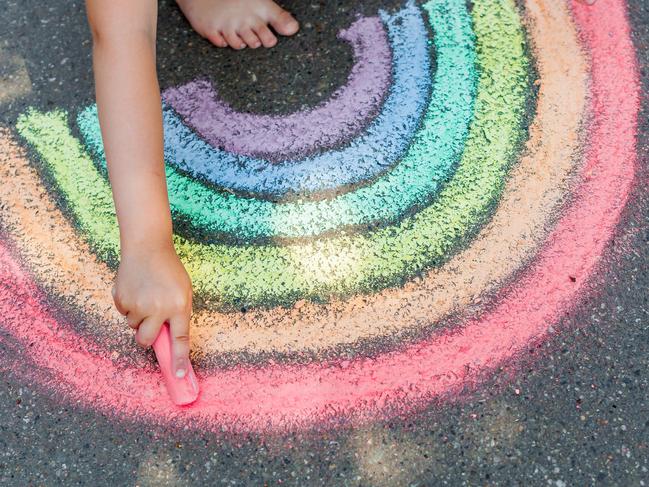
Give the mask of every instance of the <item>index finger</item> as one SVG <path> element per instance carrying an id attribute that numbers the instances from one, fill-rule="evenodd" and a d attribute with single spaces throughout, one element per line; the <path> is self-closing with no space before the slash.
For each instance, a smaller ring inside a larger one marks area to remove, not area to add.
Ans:
<path id="1" fill-rule="evenodd" d="M 190 349 L 189 336 L 189 313 L 177 315 L 169 319 L 170 330 L 172 345 L 172 359 L 174 375 L 178 378 L 183 378 L 187 373 L 189 365 L 189 353 Z"/>

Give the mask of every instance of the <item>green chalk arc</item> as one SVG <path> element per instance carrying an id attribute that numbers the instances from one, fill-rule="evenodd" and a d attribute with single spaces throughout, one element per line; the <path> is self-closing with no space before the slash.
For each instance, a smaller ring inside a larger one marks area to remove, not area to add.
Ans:
<path id="1" fill-rule="evenodd" d="M 454 176 L 431 205 L 395 225 L 361 235 L 345 235 L 293 245 L 279 246 L 236 246 L 198 244 L 175 234 L 175 246 L 193 281 L 195 293 L 221 307 L 289 305 L 301 298 L 326 301 L 329 296 L 369 291 L 401 283 L 404 279 L 440 262 L 484 222 L 501 194 L 506 174 L 514 159 L 522 137 L 522 122 L 528 84 L 528 62 L 519 16 L 512 0 L 476 0 L 472 13 L 477 40 L 477 52 L 480 76 L 475 104 L 475 114 L 462 158 Z M 119 235 L 110 188 L 79 143 L 69 132 L 65 113 L 58 111 L 43 114 L 32 109 L 19 118 L 18 131 L 38 152 L 82 231 L 100 257 L 106 259 L 119 253 Z"/>
<path id="2" fill-rule="evenodd" d="M 191 239 L 210 243 L 233 241 L 237 243 L 250 243 L 274 238 L 303 239 L 334 232 L 342 228 L 364 227 L 394 223 L 415 207 L 425 206 L 434 198 L 443 183 L 449 179 L 460 157 L 472 115 L 477 81 L 475 66 L 475 48 L 470 18 L 463 2 L 434 0 L 423 6 L 428 10 L 437 56 L 437 67 L 430 100 L 421 126 L 401 161 L 370 184 L 353 191 L 326 200 L 277 203 L 260 199 L 248 198 L 220 191 L 175 169 L 170 161 L 165 166 L 171 209 L 175 218 L 183 222 L 188 230 L 181 233 Z M 78 117 L 79 128 L 105 176 L 106 163 L 95 109 L 85 109 Z"/>

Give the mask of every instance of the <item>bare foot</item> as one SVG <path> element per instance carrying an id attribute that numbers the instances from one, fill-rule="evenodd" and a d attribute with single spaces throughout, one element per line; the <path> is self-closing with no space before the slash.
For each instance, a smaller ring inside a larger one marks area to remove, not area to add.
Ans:
<path id="1" fill-rule="evenodd" d="M 277 42 L 277 38 L 270 29 L 269 24 L 278 33 L 285 36 L 293 35 L 298 31 L 299 25 L 292 15 L 271 0 L 176 0 L 179 6 L 195 30 L 202 36 L 208 39 L 215 45 L 221 47 L 229 46 L 235 49 L 241 49 L 247 46 L 253 48 L 274 46 Z"/>

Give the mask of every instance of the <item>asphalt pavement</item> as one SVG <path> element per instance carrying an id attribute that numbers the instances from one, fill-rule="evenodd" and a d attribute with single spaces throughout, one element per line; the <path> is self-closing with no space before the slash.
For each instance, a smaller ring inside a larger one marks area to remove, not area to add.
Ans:
<path id="1" fill-rule="evenodd" d="M 139 421 L 136 413 L 127 417 L 105 409 L 96 409 L 34 381 L 21 372 L 23 356 L 12 333 L 0 325 L 0 352 L 11 360 L 3 360 L 0 393 L 0 485 L 98 485 L 177 486 L 192 485 L 407 486 L 462 485 L 640 486 L 649 484 L 649 203 L 646 189 L 649 179 L 649 4 L 643 0 L 629 0 L 628 13 L 641 81 L 641 106 L 638 118 L 636 177 L 612 238 L 578 300 L 564 310 L 547 339 L 531 345 L 512 367 L 499 367 L 467 391 L 431 401 L 424 409 L 358 424 L 283 432 L 222 432 Z M 401 2 L 285 2 L 302 24 L 298 36 L 283 40 L 271 51 L 217 49 L 197 36 L 172 1 L 161 1 L 159 15 L 158 67 L 162 89 L 207 76 L 234 111 L 281 115 L 324 104 L 346 80 L 355 63 L 352 45 L 337 38 L 337 33 L 359 17 L 401 7 Z M 82 2 L 75 0 L 43 2 L 6 0 L 0 12 L 0 123 L 12 131 L 27 108 L 77 110 L 94 101 L 90 38 Z M 395 344 L 388 339 L 363 345 L 365 353 L 377 355 Z M 109 345 L 123 355 L 130 345 L 122 342 Z M 132 344 L 137 360 L 153 360 Z M 269 360 L 268 354 L 249 355 L 249 362 Z M 533 116 L 535 96 L 528 97 L 528 110 Z M 228 360 L 245 360 L 246 354 L 228 356 Z M 11 234 L 12 228 L 2 228 L 3 235 Z M 346 352 L 345 344 L 332 357 Z"/>

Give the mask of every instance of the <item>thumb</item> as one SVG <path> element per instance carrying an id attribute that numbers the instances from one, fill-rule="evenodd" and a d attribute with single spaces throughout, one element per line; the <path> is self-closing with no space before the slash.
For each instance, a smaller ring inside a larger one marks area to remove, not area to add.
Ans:
<path id="1" fill-rule="evenodd" d="M 176 378 L 183 378 L 187 373 L 189 366 L 189 316 L 185 315 L 177 315 L 169 320 L 170 327 L 173 371 Z"/>

